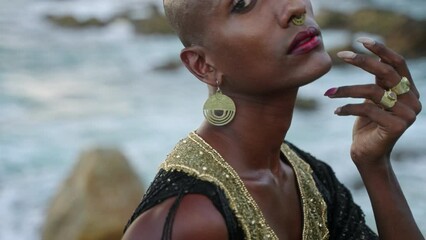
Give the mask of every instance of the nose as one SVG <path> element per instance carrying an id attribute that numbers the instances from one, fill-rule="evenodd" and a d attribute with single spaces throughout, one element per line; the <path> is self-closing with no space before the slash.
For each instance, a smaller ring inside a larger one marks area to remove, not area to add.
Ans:
<path id="1" fill-rule="evenodd" d="M 306 0 L 277 0 L 275 1 L 279 7 L 275 6 L 275 8 L 277 11 L 277 16 L 279 25 L 283 28 L 288 28 L 290 24 L 293 17 L 300 16 L 306 13 L 307 5 L 305 1 Z"/>

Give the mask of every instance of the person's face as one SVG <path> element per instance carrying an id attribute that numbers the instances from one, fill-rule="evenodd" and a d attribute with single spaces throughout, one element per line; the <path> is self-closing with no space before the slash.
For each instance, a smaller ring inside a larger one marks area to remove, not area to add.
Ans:
<path id="1" fill-rule="evenodd" d="M 223 74 L 221 89 L 229 92 L 245 94 L 264 94 L 270 92 L 279 91 L 304 85 L 325 74 L 331 68 L 331 59 L 324 50 L 319 32 L 299 41 L 299 46 L 295 49 L 291 47 L 297 35 L 303 32 L 312 33 L 319 29 L 313 18 L 312 6 L 308 0 L 212 0 L 214 4 L 206 17 L 207 27 L 204 43 L 207 53 L 215 69 Z M 294 25 L 291 21 L 292 17 L 299 15 L 306 12 L 305 24 L 301 26 Z M 309 43 L 303 44 L 302 40 Z"/>

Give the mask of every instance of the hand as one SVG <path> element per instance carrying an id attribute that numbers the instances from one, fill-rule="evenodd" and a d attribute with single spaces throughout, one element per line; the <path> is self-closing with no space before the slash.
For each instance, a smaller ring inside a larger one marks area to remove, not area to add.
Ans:
<path id="1" fill-rule="evenodd" d="M 376 84 L 345 86 L 330 89 L 324 94 L 332 98 L 365 98 L 364 102 L 360 104 L 349 104 L 338 108 L 335 113 L 340 116 L 352 115 L 357 116 L 353 129 L 353 142 L 351 148 L 351 156 L 355 164 L 371 164 L 382 163 L 389 160 L 390 154 L 394 145 L 407 128 L 415 121 L 417 115 L 421 110 L 421 104 L 419 100 L 419 94 L 412 79 L 404 58 L 382 44 L 368 38 L 361 38 L 357 40 L 362 43 L 369 50 L 380 58 L 379 60 L 367 55 L 358 54 L 348 51 L 338 53 L 338 56 L 348 63 L 363 69 L 375 76 Z M 402 77 L 406 77 L 410 83 L 410 91 L 397 96 L 397 101 L 393 107 L 385 109 L 380 103 L 385 91 L 390 89 L 399 83 Z"/>

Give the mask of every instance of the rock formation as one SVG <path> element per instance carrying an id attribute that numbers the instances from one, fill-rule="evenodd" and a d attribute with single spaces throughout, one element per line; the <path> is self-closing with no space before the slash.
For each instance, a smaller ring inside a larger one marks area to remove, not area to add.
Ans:
<path id="1" fill-rule="evenodd" d="M 384 40 L 387 46 L 388 46 L 403 56 L 409 58 L 423 57 L 426 56 L 426 27 L 426 20 L 418 20 L 396 12 L 386 10 L 372 9 L 361 9 L 351 14 L 347 14 L 339 12 L 324 10 L 317 15 L 317 21 L 322 28 L 342 29 L 351 31 L 353 33 L 363 32 L 381 36 Z"/>
<path id="2" fill-rule="evenodd" d="M 71 174 L 61 187 L 49 206 L 47 217 L 42 235 L 42 240 L 114 240 L 121 239 L 123 229 L 128 219 L 142 197 L 143 191 L 142 185 L 126 159 L 118 150 L 112 149 L 93 149 L 83 153 Z"/>

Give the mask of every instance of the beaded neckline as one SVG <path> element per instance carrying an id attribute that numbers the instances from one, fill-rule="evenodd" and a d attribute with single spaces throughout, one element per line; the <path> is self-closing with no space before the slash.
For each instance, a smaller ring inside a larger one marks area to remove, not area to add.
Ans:
<path id="1" fill-rule="evenodd" d="M 234 169 L 224 160 L 222 156 L 198 135 L 194 131 L 184 139 L 180 141 L 162 164 L 161 168 L 167 171 L 181 171 L 202 180 L 210 182 L 218 186 L 223 190 L 236 217 L 245 234 L 245 239 L 278 239 L 278 237 L 267 223 L 260 209 L 255 201 Z M 327 239 L 329 234 L 326 225 L 327 220 L 326 213 L 326 205 L 313 180 L 311 167 L 299 157 L 287 144 L 283 143 L 281 150 L 285 155 L 292 166 L 296 175 L 302 202 L 304 219 L 303 230 L 303 240 L 308 240 Z"/>

